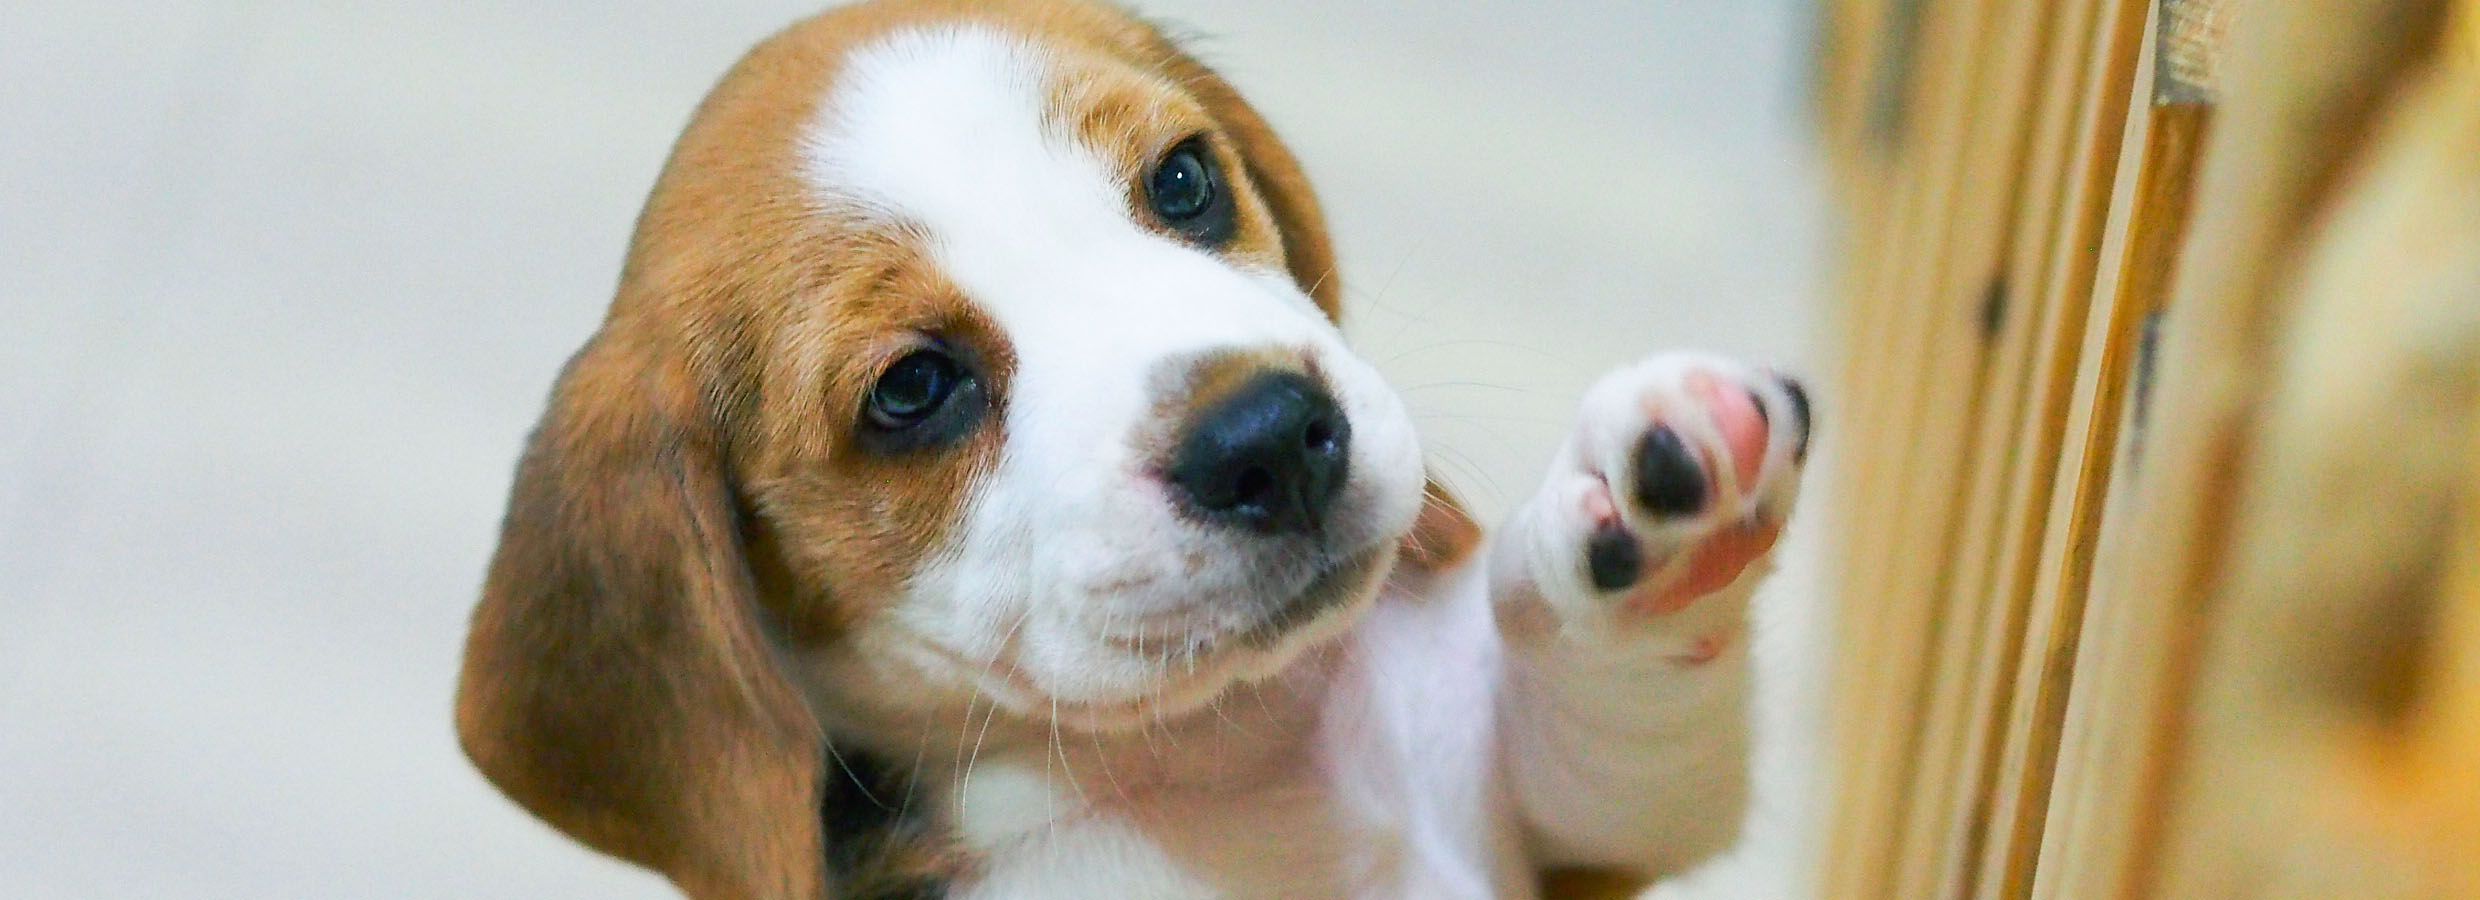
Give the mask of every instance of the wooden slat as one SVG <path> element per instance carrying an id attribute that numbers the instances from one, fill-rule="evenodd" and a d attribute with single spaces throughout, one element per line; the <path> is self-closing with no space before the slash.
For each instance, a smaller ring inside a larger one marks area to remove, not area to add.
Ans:
<path id="1" fill-rule="evenodd" d="M 2180 105 L 2155 109 L 2146 120 L 2132 220 L 2117 274 L 2104 282 L 2118 284 L 2114 299 L 2085 321 L 2081 369 L 2076 373 L 2053 486 L 2041 495 L 2048 503 L 2037 549 L 2018 545 L 2009 569 L 2028 598 L 2014 641 L 1997 648 L 2007 652 L 2010 697 L 1991 711 L 2002 722 L 1991 736 L 1995 769 L 1987 774 L 1992 833 L 1979 864 L 1987 875 L 1982 896 L 2020 896 L 2027 891 L 2048 811 L 2050 784 L 2099 532 L 2111 492 L 2146 322 L 2159 313 L 2184 229 L 2187 199 L 2192 196 L 2194 153 L 2211 117 L 2207 107 Z"/>
<path id="2" fill-rule="evenodd" d="M 1835 2 L 1821 100 L 1851 231 L 1842 252 L 1844 379 L 1832 416 L 1831 505 L 1843 536 L 1832 808 L 1824 897 L 2480 897 L 2480 611 L 2480 475 L 2480 247 L 2480 199 L 2480 0 L 1952 0 Z"/>
<path id="3" fill-rule="evenodd" d="M 2199 183 L 2197 220 L 2164 327 L 2160 383 L 2149 421 L 2140 424 L 2147 448 L 2134 462 L 2138 500 L 2107 512 L 2068 703 L 2050 815 L 2041 846 L 2035 896 L 2072 898 L 2134 896 L 2150 881 L 2150 851 L 2160 845 L 2159 812 L 2181 743 L 2182 718 L 2207 591 L 2220 570 L 2235 484 L 2253 446 L 2255 408 L 2281 313 L 2267 289 L 2283 275 L 2343 159 L 2356 143 L 2385 81 L 2424 44 L 2406 27 L 2420 20 L 2408 4 L 2305 0 L 2251 7 L 2237 22 L 2228 78 L 2245 89 L 2230 90 Z"/>
<path id="4" fill-rule="evenodd" d="M 1943 251 L 1955 276 L 1945 290 L 1972 292 L 1954 301 L 1973 304 L 1969 330 L 1956 331 L 1973 342 L 1971 355 L 1956 353 L 1957 366 L 1980 356 L 1963 413 L 1951 426 L 1960 443 L 1961 463 L 1949 472 L 1922 471 L 1917 486 L 1957 497 L 1947 533 L 1934 536 L 1912 583 L 1892 586 L 1890 592 L 1921 590 L 1930 603 L 1937 642 L 1929 656 L 1903 663 L 1918 666 L 1926 688 L 1911 773 L 1891 896 L 1926 896 L 1964 854 L 1950 826 L 1965 790 L 1952 773 L 1968 750 L 1967 677 L 1986 636 L 1982 576 L 1989 561 L 1985 536 L 1995 532 L 2003 503 L 1999 496 L 2025 373 L 2031 366 L 2043 298 L 2020 246 L 2050 239 L 2048 203 L 2056 194 L 2056 164 L 2027 164 L 2034 139 L 2045 132 L 2022 110 L 2040 105 L 2051 53 L 2061 50 L 2046 32 L 2057 5 L 2020 1 L 2000 6 L 1981 51 L 1994 62 L 1972 114 L 1988 133 L 1968 158 L 1958 178 L 1982 196 L 1958 218 L 1953 242 Z M 2045 208 L 2039 217 L 2025 216 L 2028 196 Z M 2072 93 L 2067 84 L 2047 88 Z"/>
<path id="5" fill-rule="evenodd" d="M 2419 702 L 2409 733 L 2407 796 L 2432 799 L 2436 805 L 2414 811 L 2407 824 L 2420 829 L 2431 843 L 2430 866 L 2460 873 L 2447 886 L 2456 896 L 2480 896 L 2480 874 L 2465 853 L 2480 843 L 2480 757 L 2480 673 L 2480 432 L 2468 450 L 2460 524 L 2449 546 L 2465 548 L 2445 561 L 2435 639 L 2444 652 L 2434 654 L 2424 676 L 2430 690 Z M 2480 40 L 2474 41 L 2465 60 L 2480 70 Z M 2473 38 L 2480 39 L 2480 14 L 2465 19 Z M 2480 3 L 2465 6 L 2480 13 Z"/>
<path id="6" fill-rule="evenodd" d="M 2202 92 L 2162 90 L 2171 77 L 2164 66 L 2137 66 L 2155 73 L 2144 91 L 2156 100 L 2128 120 L 2118 140 L 2137 150 L 2119 169 L 2100 268 L 2066 271 L 2070 285 L 2092 285 L 2092 292 L 2059 312 L 2054 365 L 2045 370 L 2040 400 L 2030 406 L 2005 526 L 2009 529 L 1994 591 L 2011 615 L 2010 628 L 1991 642 L 1991 674 L 1978 690 L 1988 757 L 1959 774 L 1979 784 L 1982 804 L 1961 827 L 1987 821 L 1988 836 L 1971 869 L 1980 896 L 2023 896 L 2029 890 L 2049 794 L 2049 780 L 2074 650 L 2093 538 L 2099 525 L 2142 324 L 2159 307 L 2184 231 L 2197 147 L 2208 112 Z M 2141 33 L 2145 10 L 2122 8 L 2108 30 L 2119 42 Z M 2151 18 L 2154 35 L 2174 26 L 2164 3 Z M 2110 84 L 2110 96 L 2124 96 L 2124 84 Z M 2165 42 L 2144 41 L 2135 46 L 2144 52 Z M 2128 53 L 2128 44 L 2104 52 Z"/>
<path id="7" fill-rule="evenodd" d="M 2418 830 L 2418 837 L 2426 842 L 2421 863 L 2447 876 L 2444 886 L 2449 896 L 2480 897 L 2480 870 L 2466 854 L 2480 843 L 2480 682 L 2480 432 L 2468 449 L 2460 523 L 2448 546 L 2465 548 L 2444 561 L 2434 639 L 2442 651 L 2432 655 L 2423 677 L 2429 689 L 2417 702 L 2408 732 L 2403 783 L 2392 791 L 2412 806 L 2401 825 Z M 2480 42 L 2474 42 L 2466 59 L 2480 70 Z M 2465 20 L 2480 39 L 2480 14 Z M 2480 12 L 2480 3 L 2466 6 Z"/>
<path id="8" fill-rule="evenodd" d="M 1956 353 L 1955 341 L 1976 339 L 1989 288 L 1983 284 L 1971 307 L 1947 306 L 1959 313 L 1967 311 L 1975 328 L 1946 331 L 1943 353 L 1925 353 L 1915 344 L 1885 350 L 1901 381 L 1889 390 L 1898 398 L 1920 397 L 1919 378 L 1945 387 L 1967 386 L 1972 393 L 1922 399 L 1919 418 L 1897 419 L 1894 436 L 1919 436 L 1898 452 L 1887 453 L 1913 480 L 1888 486 L 1871 481 L 1855 495 L 1899 497 L 1890 504 L 1904 511 L 1892 521 L 1911 530 L 1887 530 L 1887 517 L 1861 525 L 1892 537 L 1849 554 L 1858 576 L 1855 611 L 1893 636 L 1886 641 L 1855 640 L 1875 650 L 1874 670 L 1858 673 L 1880 679 L 1853 692 L 1876 706 L 1880 756 L 1846 755 L 1848 771 L 1867 773 L 1897 798 L 1907 785 L 1897 773 L 1908 771 L 1919 745 L 1911 743 L 1919 723 L 1917 707 L 1907 708 L 1923 685 L 1936 683 L 1920 658 L 1942 618 L 1957 607 L 1934 604 L 1954 586 L 1942 561 L 1957 540 L 1951 513 L 1957 478 L 1984 487 L 1991 451 L 1985 439 L 1974 444 L 1975 418 L 2012 421 L 2012 416 L 1980 416 L 1989 386 L 1999 386 L 1998 409 L 2011 409 L 2026 353 L 2000 353 L 1992 370 L 1972 375 L 1978 345 Z M 2061 213 L 2068 200 L 2077 122 L 2085 113 L 2088 27 L 2050 31 L 2052 38 L 2068 42 L 2043 54 L 2054 63 L 2044 79 L 2054 85 L 2039 107 L 2048 110 L 2034 148 L 2025 195 L 2038 200 L 2020 206 L 2016 224 L 1993 223 L 1992 232 L 2018 235 L 1998 298 L 2005 306 L 2000 323 L 2005 346 L 2016 347 L 2039 332 L 2048 298 L 2049 270 L 2063 219 L 2082 219 Z M 1895 889 L 1896 896 L 1931 877 L 1942 877 L 1957 857 L 1953 852 L 1922 852 L 1939 845 L 1934 833 L 1948 811 L 1933 801 L 1914 805 L 1912 834 L 1898 837 L 1873 824 L 1860 827 L 1877 840 L 1907 847 L 1903 876 L 1912 882 Z M 1914 788 L 1952 795 L 1952 783 L 1933 765 Z M 1950 713 L 1932 752 L 1947 757 L 1959 752 Z M 2098 14 L 2099 3 L 2072 3 L 2086 22 Z M 1888 560 L 1909 561 L 1889 575 L 1872 567 Z M 1963 364 L 1942 372 L 1921 372 L 1940 360 Z M 1881 878 L 1882 861 L 1862 866 L 1864 877 Z M 1867 896 L 1848 883 L 1833 895 Z M 1949 639 L 1945 657 L 1964 656 Z M 1970 176 L 1978 184 L 1994 177 L 1978 171 Z M 1946 633 L 1949 638 L 1970 637 L 1967 631 Z M 2077 195 L 2098 193 L 2077 185 Z M 1952 326 L 1954 317 L 1934 323 Z"/>
<path id="9" fill-rule="evenodd" d="M 1882 183 L 1883 154 L 1868 145 L 1867 106 L 1870 96 L 1869 73 L 1884 64 L 1885 57 L 1900 50 L 1888 34 L 1889 0 L 1833 0 L 1823 5 L 1815 100 L 1820 132 L 1836 189 L 1845 192 L 1844 202 L 1854 202 L 1849 193 Z"/>
<path id="10" fill-rule="evenodd" d="M 2480 643 L 2458 644 L 2442 574 L 2469 563 L 2480 543 L 2456 543 L 2480 419 L 2480 77 L 2465 73 L 2406 76 L 2417 84 L 2351 162 L 2297 274 L 2274 289 L 2291 309 L 2260 426 L 2260 450 L 2240 478 L 2240 503 L 2225 575 L 2216 583 L 2192 716 L 2191 764 L 2174 790 L 2164 863 L 2168 896 L 2360 897 L 2469 897 L 2480 884 L 2463 838 L 2480 819 L 2480 796 L 2469 792 L 2480 745 L 2434 741 L 2461 728 L 2452 659 L 2480 651 Z"/>
<path id="11" fill-rule="evenodd" d="M 1849 410 L 1835 421 L 1846 445 L 1866 445 L 1915 434 L 1934 406 L 1922 400 L 1925 376 L 1915 364 L 1934 344 L 1938 312 L 1930 302 L 1939 273 L 1934 252 L 1948 232 L 1957 163 L 1967 135 L 1966 117 L 1984 8 L 1979 2 L 1929 5 L 1918 22 L 1916 73 L 1904 80 L 1909 87 L 1892 193 L 1897 242 L 1888 250 L 1880 277 L 1863 291 L 1859 301 L 1878 310 L 1868 338 L 1879 343 L 1862 347 L 1850 372 Z M 1919 643 L 1927 608 L 1917 603 L 1898 609 L 1873 608 L 1843 617 L 1842 684 L 1850 701 L 1836 704 L 1840 719 L 1835 730 L 1843 757 L 1893 769 L 1908 752 L 1914 674 L 1887 662 L 1907 657 L 1901 647 Z M 1872 778 L 1843 781 L 1838 804 L 1850 813 L 1830 835 L 1826 892 L 1843 897 L 1877 894 L 1892 860 L 1895 782 Z M 1884 596 L 1871 586 L 1897 578 L 1893 560 L 1904 550 L 1906 535 L 1874 525 L 1846 529 L 1853 566 L 1846 600 Z M 1848 454 L 1845 475 L 1857 495 L 1902 491 L 1912 472 L 1877 453 Z"/>

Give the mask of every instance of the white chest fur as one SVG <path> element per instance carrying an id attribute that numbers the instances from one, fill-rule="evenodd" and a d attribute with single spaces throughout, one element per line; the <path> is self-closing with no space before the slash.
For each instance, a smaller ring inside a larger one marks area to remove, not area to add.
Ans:
<path id="1" fill-rule="evenodd" d="M 958 890 L 959 896 L 1060 897 L 1521 896 L 1529 891 L 1494 778 L 1494 712 L 1502 658 L 1477 576 L 1460 572 L 1418 586 L 1420 595 L 1395 587 L 1331 653 L 1302 660 L 1302 670 L 1256 687 L 1244 686 L 1192 720 L 1108 743 L 1063 733 L 1047 747 L 980 760 L 958 778 L 958 819 L 966 843 L 988 861 L 979 878 Z"/>

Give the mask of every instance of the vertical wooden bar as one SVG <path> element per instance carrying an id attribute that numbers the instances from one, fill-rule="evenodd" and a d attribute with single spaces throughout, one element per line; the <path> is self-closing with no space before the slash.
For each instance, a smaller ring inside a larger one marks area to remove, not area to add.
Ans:
<path id="1" fill-rule="evenodd" d="M 1918 65 L 1908 80 L 1911 89 L 1894 179 L 1901 239 L 1885 263 L 1887 273 L 1868 289 L 1866 302 L 1883 305 L 1881 343 L 1850 372 L 1854 403 L 1841 422 L 1844 446 L 1861 447 L 1885 441 L 1910 441 L 1931 431 L 1924 423 L 1953 405 L 1926 397 L 1951 388 L 1933 383 L 1918 362 L 1945 345 L 1940 332 L 1953 311 L 1937 301 L 1936 285 L 1944 273 L 1935 252 L 1948 234 L 1972 82 L 1987 4 L 1976 0 L 1929 5 L 1921 12 Z M 1908 578 L 1919 523 L 1895 529 L 1878 523 L 1848 529 L 1852 567 L 1843 609 L 1842 701 L 1836 731 L 1848 772 L 1893 771 L 1906 764 L 1913 736 L 1920 674 L 1917 664 L 1931 622 L 1926 598 L 1897 596 L 1879 586 Z M 1837 896 L 1874 896 L 1883 892 L 1894 856 L 1899 778 L 1845 778 L 1837 787 L 1841 816 L 1830 836 L 1826 893 Z M 1855 496 L 1902 495 L 1917 481 L 1914 461 L 1872 449 L 1847 454 L 1846 474 Z"/>
<path id="2" fill-rule="evenodd" d="M 1929 536 L 1911 582 L 1887 588 L 1893 592 L 1920 590 L 1930 606 L 1936 642 L 1919 661 L 1925 696 L 1912 752 L 1891 895 L 1925 897 L 1961 850 L 1944 833 L 1962 792 L 1952 773 L 1966 749 L 1964 697 L 1969 669 L 1983 638 L 1986 602 L 1977 589 L 1986 558 L 1980 536 L 1993 532 L 2010 429 L 2029 355 L 2039 299 L 2015 286 L 2025 280 L 2016 263 L 2019 235 L 2045 230 L 2023 222 L 2026 196 L 2053 183 L 2026 163 L 2037 120 L 2021 113 L 2039 101 L 2050 42 L 2044 32 L 2056 4 L 2020 1 L 1995 7 L 1979 49 L 1986 59 L 1971 117 L 1977 132 L 1957 174 L 1961 192 L 1952 233 L 1940 253 L 1949 269 L 1942 304 L 1970 318 L 1948 326 L 1951 377 L 1970 385 L 1953 417 L 1932 426 L 1953 435 L 1957 464 L 1950 472 L 1920 471 L 1915 490 L 1944 492 L 1956 505 L 1945 532 Z"/>
<path id="3" fill-rule="evenodd" d="M 2152 101 L 2127 118 L 2119 140 L 2136 151 L 2119 168 L 2100 266 L 2066 273 L 2091 292 L 2061 311 L 2051 355 L 2022 438 L 2005 542 L 1994 590 L 2012 613 L 2010 628 L 1987 649 L 1994 660 L 1982 736 L 1988 756 L 1960 775 L 1978 782 L 1982 804 L 1960 828 L 1986 821 L 1986 838 L 1969 873 L 1981 896 L 2022 896 L 2029 891 L 2049 795 L 2049 779 L 2075 644 L 2093 538 L 2099 522 L 2143 323 L 2160 305 L 2183 238 L 2196 154 L 2210 107 L 2195 71 L 2173 58 L 2179 54 L 2151 51 L 2183 42 L 2204 3 L 2170 0 L 2153 9 L 2152 41 L 2138 41 L 2153 74 L 2141 90 Z M 2121 41 L 2140 31 L 2144 10 L 2122 9 L 2113 31 Z"/>
<path id="4" fill-rule="evenodd" d="M 2133 460 L 2137 488 L 2124 516 L 2107 512 L 2063 729 L 2054 798 L 2040 851 L 2036 896 L 2085 897 L 2137 896 L 2149 877 L 2167 787 L 2182 745 L 2184 700 L 2191 682 L 2200 624 L 2209 614 L 2204 595 L 2219 573 L 2236 484 L 2253 444 L 2253 418 L 2281 311 L 2267 290 L 2285 272 L 2343 157 L 2364 129 L 2381 81 L 2417 48 L 2402 4 L 2307 1 L 2250 8 L 2237 22 L 2228 79 L 2249 89 L 2230 91 L 2200 178 L 2196 225 L 2164 327 L 2160 384 L 2144 432 L 2147 450 Z"/>
<path id="5" fill-rule="evenodd" d="M 2480 885 L 2480 865 L 2469 856 L 2480 835 L 2480 743 L 2453 743 L 2471 717 L 2462 671 L 2480 647 L 2459 621 L 2457 573 L 2480 554 L 2471 529 L 2473 450 L 2480 447 L 2480 72 L 2404 71 L 2381 122 L 2356 146 L 2304 248 L 2302 266 L 2271 289 L 2287 313 L 2265 381 L 2256 452 L 2238 476 L 2238 501 L 2223 575 L 2212 586 L 2180 777 L 2170 787 L 2157 882 L 2138 885 L 2148 894 L 2175 897 L 2469 898 Z"/>
<path id="6" fill-rule="evenodd" d="M 1846 361 L 1832 488 L 1844 534 L 1834 804 L 1825 897 L 2480 897 L 2480 599 L 2480 292 L 2480 0 L 2063 0 L 1840 3 L 1837 43 L 1872 21 L 1872 62 L 1838 49 L 1824 74 L 1848 224 Z"/>

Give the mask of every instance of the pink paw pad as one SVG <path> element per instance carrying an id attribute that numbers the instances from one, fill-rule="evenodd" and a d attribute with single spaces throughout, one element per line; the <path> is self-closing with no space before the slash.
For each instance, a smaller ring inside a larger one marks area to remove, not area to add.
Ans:
<path id="1" fill-rule="evenodd" d="M 1676 577 L 1641 590 L 1626 601 L 1628 610 L 1645 615 L 1668 615 L 1684 610 L 1696 600 L 1729 586 L 1751 564 L 1771 548 L 1781 532 L 1777 525 L 1749 524 L 1716 533 L 1695 547 Z"/>
<path id="2" fill-rule="evenodd" d="M 1736 483 L 1743 492 L 1756 481 L 1762 467 L 1769 438 L 1769 422 L 1756 397 L 1745 388 L 1703 372 L 1687 376 L 1687 387 L 1704 401 L 1731 457 L 1730 462 Z"/>

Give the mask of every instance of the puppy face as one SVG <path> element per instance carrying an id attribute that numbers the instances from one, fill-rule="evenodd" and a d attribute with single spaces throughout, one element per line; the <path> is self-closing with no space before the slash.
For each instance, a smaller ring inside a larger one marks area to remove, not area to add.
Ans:
<path id="1" fill-rule="evenodd" d="M 819 414 L 848 428 L 821 454 L 797 452 L 759 494 L 804 582 L 855 586 L 871 613 L 833 654 L 849 662 L 896 663 L 1027 712 L 1051 708 L 1096 722 L 1134 721 L 1140 700 L 1178 709 L 1277 665 L 1348 617 L 1414 519 L 1422 481 L 1416 446 L 1401 405 L 1286 270 L 1283 238 L 1235 142 L 1208 109 L 1163 74 L 980 27 L 902 31 L 856 50 L 804 137 L 801 179 L 834 229 L 886 250 L 866 289 L 827 299 L 797 323 L 781 356 L 832 405 Z M 913 534 L 890 533 L 871 519 L 918 523 Z M 840 477 L 839 457 L 871 478 Z"/>
<path id="2" fill-rule="evenodd" d="M 1344 344 L 1294 251 L 1325 255 L 1310 201 L 1288 164 L 1268 169 L 1263 124 L 1221 95 L 1198 92 L 1150 46 L 1113 47 L 1109 31 L 1036 22 L 955 21 L 881 28 L 843 48 L 807 109 L 766 107 L 724 85 L 708 116 L 790 119 L 784 130 L 722 128 L 681 148 L 706 174 L 783 171 L 759 190 L 659 190 L 649 227 L 681 217 L 680 257 L 697 261 L 710 307 L 698 311 L 735 351 L 711 350 L 745 394 L 734 454 L 753 535 L 753 564 L 780 626 L 822 683 L 905 685 L 869 700 L 899 706 L 984 695 L 1014 710 L 1109 726 L 1200 704 L 1236 680 L 1264 675 L 1349 621 L 1388 566 L 1421 506 L 1424 480 L 1412 431 L 1396 396 Z M 666 270 L 680 265 L 641 241 L 640 266 Z M 732 248 L 730 267 L 714 263 L 718 243 Z"/>

